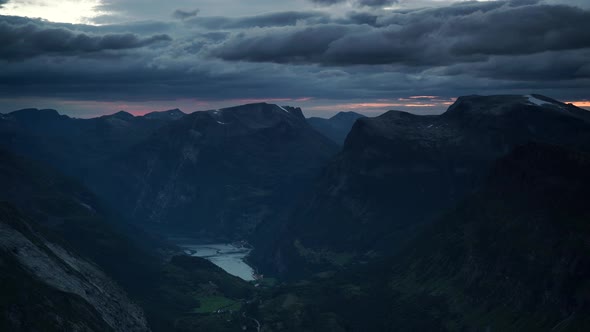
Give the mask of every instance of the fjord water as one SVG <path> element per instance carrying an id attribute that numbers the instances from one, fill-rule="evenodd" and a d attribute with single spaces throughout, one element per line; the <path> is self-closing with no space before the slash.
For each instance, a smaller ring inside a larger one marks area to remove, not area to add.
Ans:
<path id="1" fill-rule="evenodd" d="M 185 250 L 190 255 L 207 259 L 227 272 L 244 280 L 249 281 L 254 280 L 254 270 L 244 260 L 251 250 L 251 249 L 233 244 L 223 243 L 204 244 L 190 243 L 185 242 L 178 245 Z"/>

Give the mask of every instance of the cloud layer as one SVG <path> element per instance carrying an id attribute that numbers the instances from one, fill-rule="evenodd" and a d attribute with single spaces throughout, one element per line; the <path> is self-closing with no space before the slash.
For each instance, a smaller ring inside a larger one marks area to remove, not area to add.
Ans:
<path id="1" fill-rule="evenodd" d="M 196 15 L 200 12 L 199 11 L 198 9 L 188 11 L 186 10 L 178 9 L 174 11 L 173 16 L 174 18 L 184 20 L 193 17 L 198 16 Z"/>
<path id="2" fill-rule="evenodd" d="M 354 1 L 346 0 L 309 0 L 313 3 L 323 6 L 330 6 L 338 4 L 346 3 L 350 3 L 355 6 L 362 7 L 384 7 L 389 6 L 395 3 L 398 3 L 398 0 L 352 0 Z"/>
<path id="3" fill-rule="evenodd" d="M 483 62 L 492 56 L 511 55 L 524 55 L 555 51 L 584 49 L 590 47 L 590 34 L 585 34 L 580 31 L 590 31 L 590 12 L 575 7 L 540 5 L 531 6 L 502 2 L 492 2 L 487 4 L 473 3 L 429 10 L 422 10 L 384 15 L 366 24 L 327 24 L 312 26 L 299 26 L 287 29 L 275 29 L 237 34 L 213 50 L 212 54 L 226 60 L 241 60 L 257 62 L 296 63 L 315 63 L 324 65 L 387 64 L 399 64 L 411 66 L 433 66 L 469 62 Z"/>
<path id="4" fill-rule="evenodd" d="M 322 100 L 355 100 L 355 104 L 400 98 L 420 94 L 448 98 L 471 93 L 526 93 L 535 91 L 563 99 L 583 99 L 590 90 L 590 21 L 590 9 L 549 1 L 521 0 L 517 1 L 463 2 L 411 9 L 382 10 L 395 1 L 369 0 L 348 2 L 316 0 L 316 7 L 299 11 L 281 11 L 248 16 L 207 16 L 201 9 L 181 10 L 175 8 L 191 8 L 189 3 L 176 3 L 168 12 L 168 19 L 109 24 L 99 26 L 56 23 L 33 19 L 0 15 L 0 98 L 56 98 L 76 100 L 126 100 L 139 101 L 184 99 L 311 98 L 320 104 Z M 110 4 L 128 11 L 141 3 L 126 0 Z M 331 10 L 335 5 L 347 9 L 338 12 Z"/>
<path id="5" fill-rule="evenodd" d="M 127 33 L 92 35 L 76 32 L 68 29 L 42 25 L 29 22 L 25 24 L 20 24 L 8 21 L 0 21 L 0 42 L 3 46 L 0 50 L 0 59 L 18 61 L 39 56 L 79 56 L 88 54 L 139 48 L 151 45 L 160 42 L 172 40 L 170 36 L 162 34 L 146 37 L 141 37 L 135 34 Z"/>

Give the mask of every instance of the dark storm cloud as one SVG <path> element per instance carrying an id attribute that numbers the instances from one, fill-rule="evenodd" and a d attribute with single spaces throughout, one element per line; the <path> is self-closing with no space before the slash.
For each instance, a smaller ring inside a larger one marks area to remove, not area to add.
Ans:
<path id="1" fill-rule="evenodd" d="M 274 30 L 254 35 L 238 34 L 218 48 L 212 50 L 212 54 L 226 60 L 243 60 L 257 62 L 295 63 L 304 62 L 324 62 L 323 57 L 333 42 L 343 38 L 349 33 L 368 29 L 363 27 L 330 24 L 318 26 Z"/>
<path id="2" fill-rule="evenodd" d="M 319 12 L 302 12 L 291 11 L 287 12 L 281 12 L 234 18 L 224 17 L 201 17 L 188 20 L 187 23 L 207 29 L 243 29 L 257 27 L 263 28 L 266 27 L 274 27 L 293 26 L 299 23 L 312 24 L 325 23 L 329 22 L 329 18 L 326 14 Z"/>
<path id="3" fill-rule="evenodd" d="M 0 59 L 18 61 L 29 58 L 46 55 L 62 55 L 69 56 L 107 51 L 113 51 L 140 48 L 162 41 L 170 41 L 171 37 L 162 34 L 144 38 L 132 33 L 116 34 L 91 35 L 66 29 L 49 26 L 40 26 L 30 22 L 26 24 L 11 24 L 10 20 L 3 20 L 0 16 L 0 43 L 2 47 L 0 51 Z"/>
<path id="4" fill-rule="evenodd" d="M 398 2 L 398 0 L 354 0 L 351 4 L 362 7 L 384 7 Z M 313 3 L 323 6 L 329 6 L 337 4 L 349 2 L 346 0 L 309 0 Z"/>
<path id="5" fill-rule="evenodd" d="M 199 10 L 197 9 L 191 11 L 187 11 L 179 9 L 177 9 L 177 10 L 173 12 L 172 16 L 177 19 L 184 20 L 193 17 L 197 16 L 197 15 L 199 12 Z"/>
<path id="6" fill-rule="evenodd" d="M 579 49 L 590 47 L 590 34 L 580 32 L 590 30 L 590 11 L 573 7 L 540 5 L 530 6 L 520 2 L 472 3 L 436 9 L 411 11 L 407 13 L 395 13 L 379 18 L 374 28 L 325 25 L 320 26 L 270 30 L 265 33 L 244 33 L 236 35 L 218 48 L 212 50 L 212 54 L 223 59 L 283 63 L 315 63 L 327 65 L 388 64 L 400 64 L 416 66 L 442 65 L 463 62 L 481 61 L 492 55 L 515 55 L 532 54 L 545 51 Z M 305 40 L 312 40 L 307 44 Z"/>
<path id="7" fill-rule="evenodd" d="M 376 26 L 379 16 L 373 13 L 365 12 L 351 12 L 347 14 L 346 18 L 342 19 L 336 20 L 337 23 L 346 24 L 355 24 L 360 25 L 365 24 L 373 26 Z"/>
<path id="8" fill-rule="evenodd" d="M 309 0 L 312 2 L 320 5 L 324 5 L 327 6 L 342 3 L 347 1 L 345 0 Z"/>
<path id="9" fill-rule="evenodd" d="M 398 0 L 357 0 L 356 3 L 361 6 L 374 7 L 383 7 L 391 5 L 398 2 Z"/>
<path id="10" fill-rule="evenodd" d="M 590 34 L 590 10 L 561 5 L 548 5 L 546 1 L 522 0 L 515 1 L 466 2 L 433 8 L 384 11 L 376 7 L 357 6 L 354 12 L 331 14 L 332 8 L 315 11 L 287 11 L 242 17 L 200 16 L 172 21 L 169 8 L 167 21 L 146 21 L 95 26 L 58 23 L 15 17 L 0 17 L 0 98 L 36 96 L 98 100 L 144 100 L 186 98 L 228 99 L 241 98 L 302 97 L 369 100 L 421 94 L 444 96 L 478 93 L 540 92 L 556 97 L 586 95 L 590 85 Z M 128 11 L 142 4 L 142 0 L 109 1 L 114 6 L 124 6 Z M 174 8 L 192 8 L 188 2 L 174 4 Z M 164 2 L 148 0 L 159 7 Z"/>
<path id="11" fill-rule="evenodd" d="M 446 33 L 451 37 L 456 39 L 451 50 L 454 54 L 529 54 L 551 50 L 557 50 L 578 49 L 590 47 L 590 34 L 581 32 L 590 30 L 590 11 L 564 6 L 527 6 L 492 12 L 481 17 L 468 17 L 457 24 L 447 28 Z M 469 31 L 469 27 L 475 30 L 475 32 Z M 485 27 L 485 31 L 479 31 Z"/>
<path id="12" fill-rule="evenodd" d="M 512 55 L 496 56 L 490 57 L 487 61 L 479 63 L 459 64 L 446 67 L 440 71 L 445 75 L 460 75 L 467 72 L 477 76 L 516 81 L 526 81 L 545 82 L 586 79 L 590 78 L 590 49 L 576 50 L 546 52 L 530 55 L 510 56 Z"/>
<path id="13" fill-rule="evenodd" d="M 29 96 L 44 96 L 98 100 L 115 100 L 119 99 L 130 100 L 194 98 L 222 99 L 226 98 L 260 98 L 306 96 L 311 93 L 314 97 L 333 95 L 339 95 L 336 87 L 331 88 L 313 77 L 316 71 L 304 68 L 293 71 L 287 68 L 272 68 L 255 64 L 243 66 L 237 70 L 226 63 L 216 62 L 208 62 L 194 66 L 165 62 L 153 65 L 140 58 L 114 62 L 107 65 L 102 64 L 101 60 L 92 58 L 78 59 L 71 58 L 59 63 L 46 59 L 39 58 L 16 64 L 0 72 L 0 97 Z"/>

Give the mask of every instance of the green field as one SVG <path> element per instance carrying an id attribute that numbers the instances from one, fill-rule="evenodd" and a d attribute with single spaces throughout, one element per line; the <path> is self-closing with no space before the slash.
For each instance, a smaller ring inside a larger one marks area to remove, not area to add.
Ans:
<path id="1" fill-rule="evenodd" d="M 225 297 L 221 296 L 210 296 L 206 297 L 199 297 L 198 299 L 200 303 L 200 307 L 196 308 L 193 312 L 204 314 L 208 313 L 212 313 L 220 309 L 238 311 L 241 307 L 241 303 Z"/>

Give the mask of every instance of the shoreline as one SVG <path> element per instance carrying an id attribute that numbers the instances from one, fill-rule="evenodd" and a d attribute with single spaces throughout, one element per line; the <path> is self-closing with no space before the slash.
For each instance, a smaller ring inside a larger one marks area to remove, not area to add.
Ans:
<path id="1" fill-rule="evenodd" d="M 198 242 L 193 239 L 183 238 L 184 241 L 175 244 L 182 249 L 184 253 L 191 256 L 204 258 L 221 268 L 228 273 L 247 281 L 255 281 L 256 269 L 252 266 L 248 264 L 247 257 L 253 249 L 246 241 L 241 241 L 229 243 L 225 242 L 209 243 Z M 182 240 L 180 238 L 176 240 Z"/>

